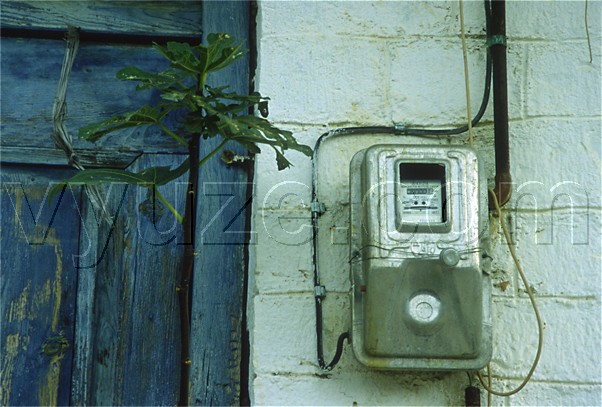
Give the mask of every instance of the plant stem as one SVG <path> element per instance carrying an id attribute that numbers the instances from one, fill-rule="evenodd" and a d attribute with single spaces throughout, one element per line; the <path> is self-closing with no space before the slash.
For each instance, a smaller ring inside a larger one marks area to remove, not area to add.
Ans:
<path id="1" fill-rule="evenodd" d="M 156 196 L 174 215 L 180 224 L 184 223 L 183 222 L 183 218 L 182 217 L 177 211 L 163 196 L 160 192 L 157 187 L 155 187 L 155 191 Z"/>
<path id="2" fill-rule="evenodd" d="M 179 303 L 180 321 L 180 340 L 181 344 L 180 357 L 180 381 L 178 406 L 188 406 L 189 400 L 189 380 L 191 360 L 190 355 L 190 284 L 193 271 L 195 251 L 196 203 L 196 191 L 198 186 L 199 154 L 199 147 L 200 135 L 194 135 L 189 144 L 190 167 L 185 212 L 183 221 L 184 231 L 184 255 L 180 278 L 180 282 L 177 290 Z"/>
<path id="3" fill-rule="evenodd" d="M 176 141 L 182 145 L 187 146 L 187 145 L 186 141 L 169 129 L 164 125 L 158 121 L 157 125 L 161 130 L 169 136 L 176 140 Z"/>
<path id="4" fill-rule="evenodd" d="M 218 152 L 219 152 L 228 141 L 228 139 L 224 139 L 216 148 L 209 153 L 199 162 L 198 167 L 199 167 L 203 166 L 206 162 Z"/>

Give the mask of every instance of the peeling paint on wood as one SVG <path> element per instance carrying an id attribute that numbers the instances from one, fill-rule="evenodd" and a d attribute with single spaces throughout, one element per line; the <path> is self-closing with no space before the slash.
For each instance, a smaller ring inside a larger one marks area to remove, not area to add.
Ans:
<path id="1" fill-rule="evenodd" d="M 239 405 L 240 390 L 241 338 L 242 302 L 243 293 L 245 237 L 245 206 L 247 202 L 248 174 L 240 168 L 226 168 L 222 160 L 216 159 L 207 163 L 200 171 L 200 181 L 205 184 L 199 197 L 197 227 L 197 250 L 200 254 L 196 257 L 193 283 L 191 339 L 192 366 L 191 371 L 191 405 Z M 203 24 L 206 32 L 229 32 L 234 38 L 245 39 L 248 33 L 249 15 L 249 5 L 245 2 L 204 2 Z M 243 93 L 248 90 L 249 69 L 247 60 L 241 60 L 212 79 L 219 85 L 228 83 L 233 91 Z M 208 140 L 202 143 L 201 155 L 213 149 L 219 140 Z M 225 147 L 244 156 L 245 151 L 233 144 Z"/>
<path id="2" fill-rule="evenodd" d="M 27 346 L 26 344 L 21 344 L 20 341 L 21 336 L 18 332 L 14 334 L 8 334 L 6 337 L 6 341 L 3 347 L 3 363 L 0 371 L 1 383 L 1 387 L 0 391 L 2 395 L 0 398 L 4 407 L 10 405 L 10 398 L 12 386 L 12 380 L 15 367 L 15 360 L 21 349 L 25 350 Z"/>
<path id="3" fill-rule="evenodd" d="M 153 217 L 138 211 L 139 205 L 148 198 L 146 188 L 115 186 L 107 206 L 115 214 L 122 198 L 122 205 L 104 257 L 94 268 L 96 279 L 93 286 L 94 304 L 94 336 L 90 344 L 90 356 L 82 360 L 91 364 L 90 382 L 82 385 L 89 387 L 84 391 L 89 395 L 89 404 L 112 404 L 161 405 L 174 404 L 177 399 L 179 372 L 178 358 L 179 352 L 179 333 L 177 299 L 175 292 L 175 278 L 181 257 L 181 227 L 169 211 L 165 211 L 162 217 L 153 221 Z M 136 171 L 151 165 L 176 165 L 183 160 L 183 156 L 155 154 L 143 154 L 130 169 Z M 101 254 L 108 237 L 108 225 L 97 226 L 92 214 L 88 214 L 84 228 L 97 228 L 96 252 Z M 162 194 L 182 211 L 183 200 L 177 198 L 183 196 L 182 181 L 161 187 Z M 86 259 L 87 264 L 94 264 L 97 259 Z"/>
<path id="4" fill-rule="evenodd" d="M 68 159 L 63 151 L 57 148 L 41 148 L 18 146 L 19 147 L 3 145 L 0 159 L 3 163 L 24 164 L 38 164 L 60 166 L 64 166 L 68 165 Z M 141 153 L 139 152 L 105 151 L 78 149 L 77 154 L 79 161 L 85 168 L 104 167 L 118 168 L 123 169 L 129 166 Z"/>
<path id="5" fill-rule="evenodd" d="M 2 117 L 0 125 L 2 147 L 9 146 L 54 149 L 54 143 L 50 136 L 52 132 L 52 108 L 60 75 L 65 46 L 64 41 L 7 38 L 1 37 L 0 80 L 1 100 L 12 102 L 2 104 Z M 152 71 L 168 65 L 163 57 L 149 47 L 120 45 L 91 45 L 81 44 L 69 80 L 67 99 L 68 110 L 66 123 L 69 133 L 76 135 L 79 128 L 131 110 L 140 105 L 155 103 L 159 97 L 156 92 L 137 92 L 135 83 L 117 80 L 115 76 L 118 70 L 129 65 Z M 111 150 L 137 152 L 186 151 L 169 137 L 162 136 L 159 128 L 154 125 L 140 128 L 127 129 L 108 136 L 94 143 L 74 138 L 73 145 L 75 149 L 98 150 Z"/>
<path id="6" fill-rule="evenodd" d="M 79 27 L 83 30 L 93 32 L 133 35 L 183 36 L 185 37 L 200 36 L 201 6 L 200 2 L 164 1 L 88 1 L 23 1 L 3 0 L 1 21 L 4 28 L 22 28 L 42 30 L 62 30 L 68 25 Z"/>
<path id="7" fill-rule="evenodd" d="M 76 206 L 73 200 L 56 198 L 50 206 L 45 203 L 47 185 L 58 177 L 66 177 L 71 171 L 60 170 L 46 171 L 26 166 L 3 166 L 0 196 L 3 212 L 1 223 L 2 255 L 1 339 L 4 356 L 1 369 L 2 381 L 2 405 L 27 404 L 32 405 L 68 403 L 72 351 L 68 348 L 59 356 L 48 357 L 43 351 L 46 340 L 62 332 L 67 342 L 71 342 L 73 337 L 75 268 L 70 264 L 71 255 L 77 253 L 78 227 Z"/>
<path id="8" fill-rule="evenodd" d="M 95 218 L 85 194 L 69 188 L 49 205 L 45 202 L 50 184 L 68 178 L 73 172 L 64 168 L 65 158 L 49 138 L 52 130 L 52 104 L 58 83 L 65 46 L 63 41 L 3 37 L 0 80 L 3 103 L 0 127 L 3 153 L 1 196 L 2 211 L 1 230 L 2 256 L 0 347 L 4 350 L 0 373 L 2 404 L 164 405 L 176 403 L 179 377 L 179 323 L 175 283 L 183 246 L 181 228 L 168 210 L 159 218 L 137 210 L 147 197 L 144 188 L 117 186 L 103 189 L 109 209 L 116 215 L 115 229 Z M 225 234 L 224 226 L 235 232 L 244 231 L 247 176 L 241 168 L 228 168 L 217 158 L 202 170 L 202 179 L 226 194 L 201 197 L 199 227 L 211 241 L 209 246 L 201 245 L 193 303 L 193 404 L 237 404 L 239 390 L 240 340 L 244 234 Z M 115 81 L 115 71 L 129 64 L 153 71 L 164 61 L 146 46 L 83 44 L 80 48 L 69 84 L 67 127 L 72 134 L 82 126 L 157 100 L 158 95 L 134 91 L 136 84 Z M 163 37 L 181 29 L 176 24 L 164 29 L 147 22 L 182 15 L 182 8 L 159 15 L 154 11 L 178 2 L 103 2 L 102 7 L 121 7 L 113 27 L 101 16 L 96 22 L 84 13 L 99 8 L 100 2 L 3 2 L 2 25 L 10 27 L 25 23 L 40 29 L 63 29 L 66 21 L 82 25 L 83 29 L 148 35 L 139 25 L 119 22 L 136 14 L 135 8 L 148 6 L 144 24 Z M 79 140 L 73 140 L 87 165 L 126 168 L 136 171 L 151 165 L 179 165 L 185 153 L 152 127 L 124 131 L 95 145 Z M 204 2 L 206 31 L 225 31 L 242 40 L 248 35 L 248 4 L 241 2 Z M 219 78 L 237 91 L 245 91 L 248 81 L 248 68 L 243 61 Z M 163 195 L 183 211 L 184 182 L 161 187 Z M 47 13 L 26 13 L 33 8 L 56 7 Z M 185 25 L 197 15 L 189 14 L 181 19 Z M 201 2 L 188 2 L 184 8 L 199 7 Z M 55 12 L 66 3 L 71 7 L 64 13 Z M 208 140 L 203 147 L 208 152 L 214 140 Z M 194 33 L 200 32 L 200 24 L 194 23 Z M 228 146 L 238 154 L 245 151 Z M 222 212 L 225 199 L 230 203 Z"/>
<path id="9" fill-rule="evenodd" d="M 46 375 L 40 384 L 39 389 L 39 397 L 40 405 L 49 406 L 53 406 L 57 405 L 59 387 L 59 383 L 58 379 L 60 375 L 61 364 L 60 363 L 60 359 L 53 358 L 50 363 L 50 366 Z"/>

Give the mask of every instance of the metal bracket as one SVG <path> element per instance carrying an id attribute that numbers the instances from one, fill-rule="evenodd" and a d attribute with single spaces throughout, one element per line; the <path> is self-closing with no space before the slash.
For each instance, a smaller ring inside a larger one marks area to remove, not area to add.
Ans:
<path id="1" fill-rule="evenodd" d="M 402 123 L 394 123 L 394 126 L 395 130 L 402 132 L 405 132 L 406 128 L 406 125 Z"/>
<path id="2" fill-rule="evenodd" d="M 325 286 L 320 285 L 314 287 L 314 293 L 317 298 L 321 299 L 325 298 L 326 292 Z"/>
<path id="3" fill-rule="evenodd" d="M 324 204 L 320 202 L 316 201 L 312 201 L 310 205 L 311 212 L 319 215 L 323 214 L 326 210 L 326 208 Z"/>
<path id="4" fill-rule="evenodd" d="M 495 45 L 501 45 L 506 46 L 506 36 L 504 35 L 492 35 L 487 38 L 487 43 L 488 47 L 491 47 Z"/>

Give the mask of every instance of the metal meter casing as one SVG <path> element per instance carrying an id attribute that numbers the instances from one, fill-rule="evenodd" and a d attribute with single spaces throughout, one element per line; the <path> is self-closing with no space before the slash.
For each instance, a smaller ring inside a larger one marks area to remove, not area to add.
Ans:
<path id="1" fill-rule="evenodd" d="M 484 367 L 491 358 L 491 328 L 490 303 L 491 299 L 488 254 L 487 195 L 486 182 L 475 150 L 461 146 L 403 145 L 376 145 L 356 153 L 350 165 L 350 259 L 351 267 L 352 341 L 354 352 L 359 361 L 371 368 L 419 370 L 472 370 Z"/>

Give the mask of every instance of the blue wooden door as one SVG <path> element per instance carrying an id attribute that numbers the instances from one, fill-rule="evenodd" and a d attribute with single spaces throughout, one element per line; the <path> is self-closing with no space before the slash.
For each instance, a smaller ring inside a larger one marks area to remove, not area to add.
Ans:
<path id="1" fill-rule="evenodd" d="M 116 184 L 100 188 L 110 216 L 100 217 L 82 188 L 68 188 L 48 203 L 48 192 L 53 184 L 74 174 L 62 152 L 52 142 L 52 110 L 66 45 L 62 38 L 68 24 L 81 27 L 81 44 L 69 79 L 67 127 L 72 134 L 80 127 L 151 101 L 158 96 L 133 91 L 133 85 L 115 81 L 116 70 L 131 64 L 151 71 L 166 64 L 148 47 L 152 41 L 178 40 L 199 41 L 202 32 L 224 31 L 244 40 L 248 32 L 248 4 L 241 2 L 106 2 L 2 1 L 1 88 L 1 246 L 2 254 L 1 295 L 1 405 L 94 404 L 162 405 L 176 403 L 179 377 L 179 327 L 175 285 L 183 247 L 181 227 L 169 212 L 149 204 L 146 189 Z M 245 210 L 247 206 L 247 175 L 242 169 L 228 168 L 217 159 L 201 170 L 206 193 L 200 197 L 197 225 L 200 242 L 192 298 L 192 351 L 191 404 L 236 404 L 239 393 L 245 226 Z M 151 165 L 178 165 L 187 153 L 161 136 L 155 127 L 122 132 L 95 145 L 74 139 L 74 147 L 84 167 L 126 168 L 136 171 Z M 248 65 L 237 65 L 220 79 L 242 92 L 248 87 Z M 164 187 L 163 195 L 183 209 L 184 179 Z M 202 147 L 201 154 L 212 149 L 210 141 Z"/>

